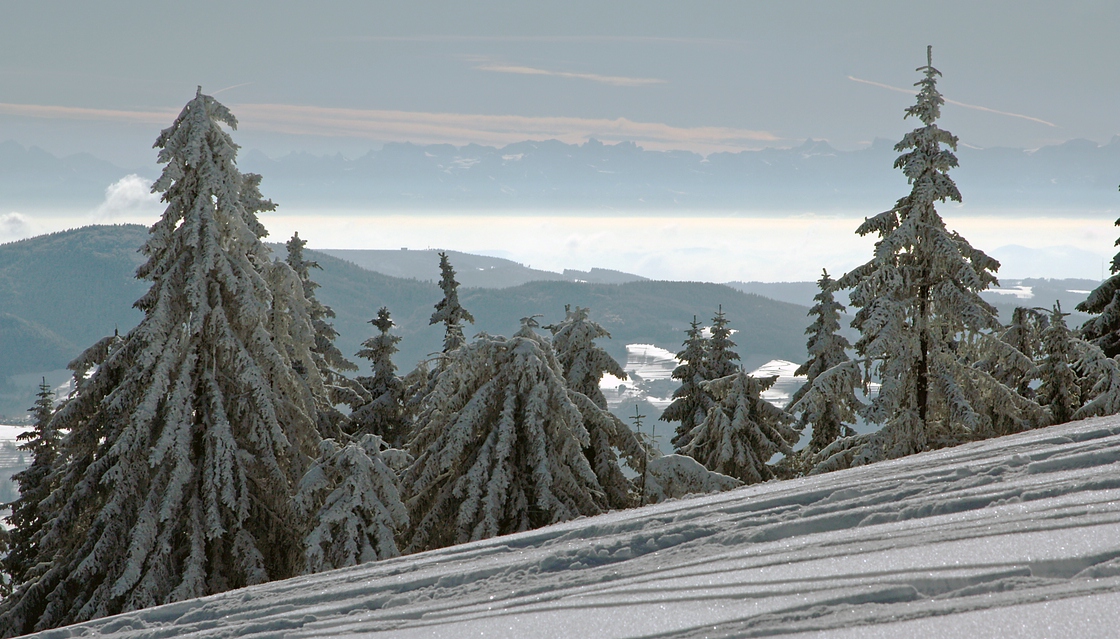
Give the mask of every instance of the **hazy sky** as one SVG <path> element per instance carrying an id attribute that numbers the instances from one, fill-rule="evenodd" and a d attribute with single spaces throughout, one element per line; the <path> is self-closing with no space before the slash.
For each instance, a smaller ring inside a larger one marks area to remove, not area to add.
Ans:
<path id="1" fill-rule="evenodd" d="M 876 137 L 895 139 L 914 125 L 901 119 L 928 44 L 934 45 L 934 64 L 946 74 L 940 86 L 949 100 L 942 122 L 968 145 L 1032 147 L 1081 137 L 1104 143 L 1120 130 L 1116 106 L 1120 101 L 1120 2 L 935 2 L 582 2 L 257 2 L 0 2 L 0 137 L 60 153 L 89 151 L 130 167 L 152 163 L 151 142 L 200 84 L 232 108 L 241 121 L 239 143 L 277 155 L 293 150 L 358 154 L 387 140 L 496 144 L 531 138 L 634 140 L 648 148 L 733 149 L 796 145 L 806 138 L 822 138 L 843 149 L 857 148 Z"/>

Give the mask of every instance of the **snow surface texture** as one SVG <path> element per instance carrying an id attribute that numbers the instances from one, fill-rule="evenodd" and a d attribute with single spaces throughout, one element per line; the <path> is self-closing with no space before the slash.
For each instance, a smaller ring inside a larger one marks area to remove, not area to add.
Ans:
<path id="1" fill-rule="evenodd" d="M 248 588 L 49 631 L 41 636 L 184 637 L 475 637 L 861 637 L 1113 637 L 1120 620 L 1120 417 L 1076 422 L 824 475 L 757 485 L 564 523 L 533 531 Z"/>

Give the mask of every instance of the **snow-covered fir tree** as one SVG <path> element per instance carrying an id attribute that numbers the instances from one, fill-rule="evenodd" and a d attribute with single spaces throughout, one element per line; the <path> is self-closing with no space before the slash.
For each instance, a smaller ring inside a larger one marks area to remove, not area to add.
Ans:
<path id="1" fill-rule="evenodd" d="M 1013 311 L 1011 321 L 998 335 L 998 343 L 1008 348 L 991 349 L 987 359 L 980 364 L 1003 384 L 1014 389 L 1022 396 L 1033 399 L 1035 395 L 1035 389 L 1031 383 L 1038 377 L 1038 364 L 1045 356 L 1042 337 L 1049 324 L 1049 318 L 1041 309 L 1017 307 Z"/>
<path id="2" fill-rule="evenodd" d="M 350 416 L 358 433 L 373 433 L 395 448 L 401 448 L 408 437 L 410 422 L 404 406 L 406 389 L 403 380 L 398 376 L 391 356 L 398 351 L 397 346 L 402 337 L 390 334 L 393 324 L 389 310 L 383 306 L 378 312 L 377 318 L 369 321 L 380 333 L 363 342 L 362 348 L 356 355 L 369 361 L 373 375 L 359 377 L 358 381 L 365 389 L 373 400 L 357 409 Z"/>
<path id="3" fill-rule="evenodd" d="M 445 326 L 444 353 L 449 353 L 463 345 L 465 341 L 463 330 L 463 322 L 474 323 L 474 317 L 460 305 L 457 292 L 459 284 L 455 279 L 455 272 L 445 252 L 440 252 L 441 288 L 444 294 L 444 298 L 434 306 L 436 310 L 430 318 L 430 326 L 442 322 Z"/>
<path id="4" fill-rule="evenodd" d="M 883 425 L 880 431 L 866 437 L 843 440 L 825 449 L 841 456 L 828 464 L 840 466 L 897 457 L 963 441 L 982 428 L 989 408 L 1016 420 L 1029 403 L 960 356 L 960 345 L 974 333 L 1000 329 L 994 309 L 978 295 L 994 283 L 998 262 L 972 246 L 957 233 L 948 231 L 935 206 L 937 202 L 961 201 L 961 194 L 947 172 L 958 164 L 953 152 L 958 138 L 936 125 L 944 99 L 935 86 L 940 72 L 932 66 L 930 50 L 927 50 L 927 65 L 917 69 L 922 72 L 916 104 L 906 110 L 906 117 L 917 117 L 923 125 L 906 135 L 894 148 L 901 153 L 894 165 L 905 173 L 912 188 L 893 208 L 866 220 L 856 231 L 859 235 L 878 234 L 873 260 L 842 276 L 836 286 L 852 289 L 851 304 L 859 309 L 852 324 L 862 334 L 854 347 L 863 364 L 865 386 L 877 378 L 882 385 L 864 415 L 869 421 Z"/>
<path id="5" fill-rule="evenodd" d="M 50 517 L 43 504 L 52 491 L 52 473 L 59 461 L 61 434 L 52 423 L 54 408 L 54 392 L 44 378 L 39 387 L 36 401 L 30 412 L 34 421 L 32 429 L 18 435 L 19 449 L 30 454 L 30 465 L 10 478 L 19 486 L 19 497 L 9 505 L 11 512 L 8 521 L 12 529 L 9 544 L 8 552 L 3 561 L 4 570 L 9 576 L 13 583 L 23 583 L 38 557 L 35 549 L 45 521 Z"/>
<path id="6" fill-rule="evenodd" d="M 321 441 L 319 458 L 301 480 L 295 501 L 302 520 L 310 522 L 310 529 L 304 536 L 306 571 L 312 573 L 398 556 L 397 535 L 408 527 L 408 512 L 402 500 L 398 476 L 383 458 L 381 438 L 372 434 L 364 434 L 355 441 L 342 446 L 331 439 Z M 390 451 L 398 454 L 404 451 Z"/>
<path id="7" fill-rule="evenodd" d="M 1114 415 L 1120 412 L 1120 356 L 1109 357 L 1095 344 L 1079 339 L 1074 342 L 1079 354 L 1074 368 L 1081 374 L 1080 381 L 1083 389 L 1082 396 L 1086 401 L 1072 416 L 1073 421 L 1096 416 Z"/>
<path id="8" fill-rule="evenodd" d="M 1095 288 L 1086 299 L 1074 308 L 1078 311 L 1094 315 L 1079 328 L 1080 336 L 1100 348 L 1108 358 L 1120 355 L 1120 251 L 1114 257 L 1110 266 L 1111 276 Z M 1115 225 L 1120 227 L 1120 219 L 1116 219 Z M 1120 238 L 1114 244 L 1120 247 Z"/>
<path id="9" fill-rule="evenodd" d="M 817 317 L 806 330 L 808 360 L 795 370 L 795 375 L 806 375 L 806 382 L 791 397 L 786 410 L 799 413 L 799 429 L 812 426 L 812 436 L 807 448 L 809 454 L 816 454 L 840 437 L 854 435 L 849 424 L 855 421 L 856 415 L 861 406 L 850 386 L 826 387 L 823 379 L 806 402 L 797 405 L 810 391 L 822 373 L 850 361 L 847 351 L 851 346 L 847 339 L 839 334 L 840 327 L 839 318 L 846 308 L 834 298 L 835 283 L 825 269 L 817 283 L 820 291 L 814 298 L 816 302 L 808 314 Z"/>
<path id="10" fill-rule="evenodd" d="M 598 514 L 607 508 L 603 493 L 583 451 L 591 444 L 580 407 L 573 403 L 564 381 L 563 370 L 549 342 L 532 330 L 532 318 L 526 318 L 521 329 L 510 339 L 482 334 L 476 340 L 450 352 L 431 392 L 424 399 L 409 450 L 416 458 L 403 477 L 411 519 L 408 552 L 439 547 L 531 529 L 584 515 Z"/>
<path id="11" fill-rule="evenodd" d="M 665 410 L 659 419 L 667 422 L 679 422 L 671 442 L 678 452 L 687 442 L 688 434 L 703 421 L 713 401 L 701 385 L 708 378 L 705 368 L 707 340 L 704 336 L 702 327 L 695 315 L 686 334 L 682 349 L 676 356 L 680 364 L 673 370 L 671 377 L 680 381 L 680 385 L 673 393 L 673 401 Z"/>
<path id="12" fill-rule="evenodd" d="M 359 367 L 344 356 L 334 343 L 339 335 L 330 320 L 336 316 L 332 308 L 318 301 L 315 291 L 321 286 L 309 275 L 312 268 L 322 269 L 318 263 L 304 257 L 305 241 L 296 232 L 286 244 L 287 254 L 285 261 L 299 277 L 303 287 L 303 295 L 307 302 L 307 312 L 311 320 L 314 336 L 313 358 L 327 391 L 331 404 L 345 404 L 355 408 L 369 401 L 358 384 L 345 376 L 344 371 L 357 371 Z M 340 415 L 328 405 L 326 418 L 336 423 L 340 421 Z"/>
<path id="13" fill-rule="evenodd" d="M 1066 323 L 1065 318 L 1068 314 L 1061 311 L 1060 302 L 1056 302 L 1050 315 L 1048 325 L 1041 335 L 1044 356 L 1039 367 L 1038 377 L 1041 382 L 1037 390 L 1038 402 L 1048 409 L 1050 424 L 1061 424 L 1072 420 L 1073 416 L 1082 405 L 1082 391 L 1074 365 L 1078 358 L 1076 340 Z"/>
<path id="14" fill-rule="evenodd" d="M 553 347 L 563 368 L 566 381 L 569 389 L 582 393 L 603 409 L 607 409 L 607 401 L 598 385 L 606 373 L 623 380 L 627 379 L 627 375 L 620 364 L 594 341 L 600 338 L 610 339 L 610 333 L 598 323 L 589 319 L 589 309 L 577 306 L 573 311 L 569 304 L 565 309 L 565 319 L 559 323 L 544 327 L 551 331 Z"/>
<path id="15" fill-rule="evenodd" d="M 293 370 L 293 360 L 311 362 L 312 332 L 298 279 L 287 265 L 270 261 L 259 221 L 245 203 L 247 182 L 235 167 L 236 146 L 221 125 L 237 126 L 228 109 L 200 90 L 155 142 L 164 171 L 153 187 L 168 206 L 141 250 L 148 259 L 136 273 L 152 287 L 135 305 L 145 314 L 139 325 L 113 346 L 103 340 L 74 363 L 75 373 L 92 361 L 98 365 L 51 421 L 55 428 L 69 432 L 63 440 L 64 464 L 56 474 L 51 515 L 39 539 L 38 557 L 51 559 L 49 567 L 25 581 L 0 609 L 0 626 L 9 634 L 47 628 L 295 575 L 302 568 L 300 528 L 292 525 L 291 494 L 318 447 L 312 386 Z M 274 287 L 282 287 L 282 309 L 275 309 Z"/>
<path id="16" fill-rule="evenodd" d="M 740 370 L 734 374 L 704 383 L 718 401 L 708 412 L 704 421 L 694 429 L 687 445 L 682 452 L 697 460 L 709 470 L 738 479 L 747 484 L 770 480 L 774 476 L 768 462 L 776 453 L 792 454 L 792 448 L 800 434 L 791 426 L 792 416 L 761 398 L 761 393 L 773 385 L 778 376 L 756 378 Z"/>
<path id="17" fill-rule="evenodd" d="M 1045 357 L 1042 344 L 1042 335 L 1048 324 L 1048 317 L 1038 309 L 1018 307 L 1013 311 L 1011 322 L 1000 331 L 991 333 L 972 333 L 967 341 L 961 344 L 961 356 L 976 361 L 975 368 L 990 375 L 1004 386 L 1014 390 L 1017 395 L 1030 401 L 1028 413 L 1035 414 L 1031 419 L 1023 419 L 1023 415 L 1008 414 L 991 405 L 980 407 L 986 414 L 973 434 L 978 439 L 1007 435 L 1047 423 L 1049 419 L 1041 407 L 1037 407 L 1036 381 L 1039 375 L 1039 365 Z"/>
<path id="18" fill-rule="evenodd" d="M 566 317 L 562 322 L 546 327 L 553 333 L 552 344 L 563 370 L 566 384 L 573 401 L 580 408 L 589 436 L 590 444 L 585 453 L 607 497 L 610 508 L 623 508 L 634 505 L 635 487 L 624 475 L 619 465 L 617 450 L 627 459 L 632 469 L 637 470 L 644 466 L 649 454 L 639 437 L 624 423 L 608 411 L 607 401 L 598 384 L 606 373 L 625 380 L 626 374 L 618 362 L 593 341 L 601 337 L 611 338 L 609 332 L 600 325 L 588 318 L 589 308 L 565 306 Z"/>
<path id="19" fill-rule="evenodd" d="M 733 350 L 736 345 L 731 339 L 732 330 L 728 327 L 729 321 L 726 317 L 721 305 L 712 320 L 710 331 L 711 335 L 706 344 L 704 364 L 703 370 L 707 380 L 718 379 L 737 373 L 740 356 Z"/>

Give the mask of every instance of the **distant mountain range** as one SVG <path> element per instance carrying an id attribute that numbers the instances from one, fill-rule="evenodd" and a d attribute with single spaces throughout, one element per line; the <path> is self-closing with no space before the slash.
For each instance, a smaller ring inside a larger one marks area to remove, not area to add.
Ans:
<path id="1" fill-rule="evenodd" d="M 602 284 L 617 284 L 648 280 L 641 276 L 608 269 L 593 268 L 589 271 L 566 269 L 561 273 L 530 268 L 508 259 L 438 249 L 412 250 L 405 249 L 397 250 L 323 249 L 319 252 L 353 263 L 363 268 L 391 276 L 433 282 L 438 282 L 441 277 L 439 265 L 441 252 L 446 254 L 456 270 L 456 279 L 463 287 L 494 288 L 506 288 L 534 281 L 575 281 Z"/>
<path id="2" fill-rule="evenodd" d="M 0 245 L 0 415 L 20 415 L 32 403 L 34 389 L 43 374 L 54 384 L 65 382 L 66 374 L 58 372 L 81 350 L 118 328 L 124 334 L 142 318 L 132 305 L 148 288 L 133 276 L 143 257 L 137 251 L 147 237 L 147 229 L 138 225 L 92 226 Z M 553 274 L 552 281 L 529 281 L 502 288 L 460 288 L 460 301 L 477 319 L 466 331 L 469 336 L 480 331 L 508 335 L 519 329 L 519 318 L 542 313 L 541 325 L 562 320 L 566 304 L 591 308 L 591 317 L 611 331 L 613 338 L 602 343 L 619 361 L 626 361 L 626 344 L 647 343 L 676 352 L 694 315 L 707 322 L 721 305 L 731 322 L 744 364 L 752 368 L 776 358 L 799 362 L 805 357 L 803 329 L 809 324 L 806 307 L 748 294 L 720 284 L 647 281 L 615 272 L 601 271 L 602 276 L 633 280 L 615 284 L 584 281 L 597 270 L 572 276 Z M 427 270 L 417 279 L 392 277 L 327 254 L 308 250 L 306 256 L 322 265 L 312 276 L 321 285 L 317 297 L 336 312 L 337 345 L 349 357 L 376 331 L 368 323 L 382 306 L 389 307 L 397 327 L 393 332 L 403 337 L 395 362 L 404 373 L 442 346 L 442 326 L 429 326 L 429 319 L 442 293 Z M 503 277 L 518 271 L 502 259 L 454 254 L 451 261 L 463 274 L 460 281 L 496 270 Z M 429 251 L 390 251 L 381 253 L 409 254 L 399 272 L 414 275 L 413 252 L 438 272 L 438 258 Z M 286 255 L 281 247 L 274 254 L 281 259 Z M 369 364 L 350 357 L 365 370 Z"/>
<path id="3" fill-rule="evenodd" d="M 355 159 L 297 153 L 274 160 L 253 149 L 241 153 L 240 168 L 264 175 L 263 191 L 283 207 L 373 210 L 472 209 L 536 210 L 613 209 L 629 211 L 710 209 L 752 211 L 885 209 L 908 190 L 903 175 L 891 167 L 897 155 L 892 142 L 880 138 L 863 150 L 839 151 L 821 141 L 808 141 L 795 148 L 701 155 L 683 151 L 646 151 L 631 143 L 607 145 L 593 140 L 578 146 L 557 141 L 523 142 L 502 147 L 390 144 Z M 1003 148 L 959 149 L 960 167 L 951 171 L 969 206 L 1014 210 L 1033 209 L 1120 209 L 1120 140 L 1119 136 L 1103 146 L 1083 139 L 1031 151 Z M 125 169 L 85 154 L 62 158 L 9 141 L 0 144 L 0 212 L 49 206 L 93 209 L 103 200 L 105 187 L 131 172 L 152 179 L 158 174 L 158 165 Z"/>

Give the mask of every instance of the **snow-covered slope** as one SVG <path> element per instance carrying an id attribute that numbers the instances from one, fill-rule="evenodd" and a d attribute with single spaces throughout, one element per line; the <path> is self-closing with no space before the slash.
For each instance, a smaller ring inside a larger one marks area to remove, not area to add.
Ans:
<path id="1" fill-rule="evenodd" d="M 826 637 L 1113 637 L 1120 624 L 1120 418 L 1083 421 L 836 473 L 762 485 L 579 520 L 539 530 L 266 585 L 99 620 L 46 636 L 165 637 L 169 636 L 314 637 L 340 636 L 429 637 L 716 637 L 783 636 Z"/>

